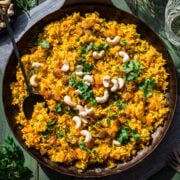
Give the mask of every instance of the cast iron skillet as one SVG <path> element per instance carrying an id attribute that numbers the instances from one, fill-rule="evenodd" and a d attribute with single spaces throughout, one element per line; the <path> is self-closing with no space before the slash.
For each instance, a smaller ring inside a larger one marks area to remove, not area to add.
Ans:
<path id="1" fill-rule="evenodd" d="M 109 2 L 109 4 L 98 3 L 101 1 L 96 1 L 90 0 L 91 3 L 87 3 L 87 0 L 85 4 L 78 2 L 78 4 L 68 5 L 67 4 L 61 9 L 53 13 L 42 19 L 38 22 L 25 33 L 18 43 L 18 47 L 20 51 L 21 55 L 25 53 L 28 48 L 35 40 L 38 33 L 42 30 L 43 26 L 52 21 L 60 19 L 68 14 L 70 14 L 75 11 L 79 11 L 82 15 L 87 12 L 91 12 L 98 11 L 101 17 L 105 18 L 108 20 L 115 20 L 121 23 L 126 23 L 124 24 L 132 23 L 137 25 L 137 31 L 141 34 L 141 38 L 146 40 L 155 47 L 158 51 L 162 53 L 164 58 L 167 60 L 166 69 L 169 74 L 169 87 L 167 93 L 167 97 L 169 104 L 170 108 L 170 112 L 164 124 L 153 137 L 154 139 L 151 146 L 141 152 L 135 157 L 130 161 L 124 164 L 120 163 L 116 167 L 112 169 L 102 166 L 94 166 L 90 167 L 82 173 L 82 172 L 77 169 L 73 166 L 64 166 L 60 164 L 51 162 L 47 157 L 41 156 L 39 152 L 34 149 L 28 149 L 25 144 L 23 140 L 20 132 L 15 121 L 15 116 L 18 112 L 17 108 L 11 105 L 11 101 L 12 97 L 10 87 L 11 82 L 17 81 L 15 76 L 17 61 L 15 57 L 14 52 L 12 52 L 7 63 L 4 74 L 3 79 L 3 103 L 6 116 L 8 122 L 10 127 L 16 138 L 26 151 L 39 162 L 44 165 L 54 170 L 63 174 L 78 177 L 88 178 L 101 177 L 109 175 L 113 175 L 127 170 L 138 164 L 148 156 L 152 153 L 162 140 L 167 132 L 170 125 L 172 121 L 176 105 L 177 99 L 177 85 L 175 69 L 171 58 L 163 43 L 158 37 L 150 28 L 137 18 L 131 15 L 112 6 Z"/>

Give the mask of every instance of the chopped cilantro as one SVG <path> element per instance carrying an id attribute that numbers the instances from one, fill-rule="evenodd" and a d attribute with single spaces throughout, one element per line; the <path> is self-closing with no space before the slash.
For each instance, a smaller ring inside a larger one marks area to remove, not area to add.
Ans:
<path id="1" fill-rule="evenodd" d="M 74 116 L 77 115 L 78 112 L 76 110 L 70 109 L 68 109 L 66 110 L 67 114 Z"/>
<path id="2" fill-rule="evenodd" d="M 98 152 L 97 151 L 93 149 L 92 152 L 93 154 L 97 156 L 98 154 Z"/>
<path id="3" fill-rule="evenodd" d="M 120 111 L 122 109 L 126 106 L 126 103 L 122 103 L 120 100 L 116 100 L 118 101 L 115 101 L 115 103 Z"/>
<path id="4" fill-rule="evenodd" d="M 128 44 L 126 40 L 122 40 L 121 39 L 120 44 L 125 46 L 126 45 Z"/>
<path id="5" fill-rule="evenodd" d="M 93 91 L 90 86 L 89 86 L 81 80 L 79 79 L 80 80 L 76 80 L 76 79 L 71 73 L 69 76 L 69 85 L 78 89 L 79 89 L 80 93 L 81 92 L 79 96 L 81 96 L 79 97 L 85 100 L 91 100 L 91 103 L 92 101 L 95 106 L 95 101 L 93 93 Z"/>
<path id="6" fill-rule="evenodd" d="M 80 45 L 82 48 L 80 54 L 80 56 L 84 56 L 86 54 L 91 50 L 98 51 L 104 50 L 109 47 L 109 44 L 107 43 L 100 43 L 100 45 L 98 46 L 95 45 L 94 42 L 90 42 L 89 44 L 85 44 L 81 42 L 80 41 Z"/>
<path id="7" fill-rule="evenodd" d="M 80 148 L 86 151 L 87 152 L 88 152 L 88 148 L 86 147 L 84 142 L 83 141 L 79 141 L 78 144 L 79 148 Z"/>
<path id="8" fill-rule="evenodd" d="M 76 85 L 76 79 L 74 75 L 70 73 L 69 76 L 69 80 L 68 84 L 73 87 L 77 86 Z"/>
<path id="9" fill-rule="evenodd" d="M 139 77 L 142 69 L 143 67 L 137 60 L 133 60 L 127 63 L 124 63 L 123 65 L 123 69 L 126 74 L 126 78 L 125 76 L 126 81 L 134 80 L 135 79 Z"/>
<path id="10" fill-rule="evenodd" d="M 139 86 L 139 89 L 142 90 L 143 90 L 144 94 L 144 98 L 147 98 L 151 96 L 152 94 L 152 90 L 155 89 L 156 89 L 156 84 L 154 79 L 150 78 L 151 79 L 145 78 L 141 81 L 141 82 Z"/>
<path id="11" fill-rule="evenodd" d="M 65 132 L 63 131 L 61 131 L 57 133 L 57 138 L 61 139 L 65 134 Z"/>
<path id="12" fill-rule="evenodd" d="M 47 126 L 54 126 L 56 124 L 56 120 L 51 120 L 53 121 L 47 122 Z"/>
<path id="13" fill-rule="evenodd" d="M 48 41 L 44 40 L 40 41 L 42 42 L 38 42 L 38 45 L 44 48 L 50 48 L 50 45 Z"/>
<path id="14" fill-rule="evenodd" d="M 82 64 L 83 68 L 83 73 L 86 74 L 90 74 L 91 70 L 93 69 L 93 65 L 89 63 L 85 62 Z"/>
<path id="15" fill-rule="evenodd" d="M 62 111 L 62 105 L 59 101 L 56 105 L 56 113 L 61 113 Z"/>
<path id="16" fill-rule="evenodd" d="M 11 179 L 15 180 L 19 179 L 23 179 L 23 176 L 28 173 L 31 177 L 32 176 L 32 172 L 26 167 L 24 165 L 25 161 L 23 152 L 18 145 L 16 145 L 13 139 L 14 138 L 8 137 L 5 141 L 1 146 L 0 157 L 0 179 L 11 180 Z"/>
<path id="17" fill-rule="evenodd" d="M 118 141 L 124 145 L 125 145 L 129 142 L 130 142 L 132 138 L 136 141 L 138 141 L 140 136 L 139 135 L 137 132 L 128 127 L 122 127 L 124 128 L 120 128 L 120 129 L 117 136 L 117 141 Z"/>

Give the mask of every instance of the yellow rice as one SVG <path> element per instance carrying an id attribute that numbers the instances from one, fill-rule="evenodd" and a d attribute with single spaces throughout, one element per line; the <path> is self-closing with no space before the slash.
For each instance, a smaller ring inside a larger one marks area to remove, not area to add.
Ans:
<path id="1" fill-rule="evenodd" d="M 19 106 L 19 113 L 16 118 L 16 122 L 20 128 L 27 147 L 37 149 L 43 155 L 47 155 L 51 161 L 61 163 L 68 165 L 74 165 L 78 168 L 85 169 L 92 164 L 105 164 L 111 168 L 115 167 L 117 162 L 127 162 L 141 150 L 151 144 L 152 135 L 159 126 L 163 124 L 167 116 L 169 109 L 166 101 L 165 94 L 168 84 L 167 80 L 168 75 L 164 66 L 166 62 L 158 51 L 146 41 L 142 39 L 136 31 L 136 25 L 132 24 L 120 24 L 115 21 L 108 21 L 99 17 L 98 12 L 88 13 L 83 16 L 78 13 L 74 13 L 58 21 L 46 25 L 44 29 L 38 36 L 37 42 L 44 42 L 50 46 L 45 47 L 39 43 L 30 49 L 29 53 L 22 56 L 22 60 L 29 78 L 36 73 L 38 80 L 38 86 L 33 88 L 33 92 L 38 92 L 44 96 L 48 105 L 48 109 L 42 102 L 35 105 L 34 112 L 31 119 L 27 120 L 24 115 L 22 108 L 23 99 L 27 94 L 26 88 L 20 68 L 18 65 L 16 74 L 17 82 L 11 83 L 12 97 L 13 95 L 12 105 Z M 88 86 L 92 93 L 90 98 L 84 99 L 74 91 L 78 89 L 69 82 L 73 79 L 82 81 L 82 77 L 75 75 L 77 65 L 87 65 L 92 68 L 85 73 L 93 76 L 94 83 Z M 78 110 L 64 103 L 64 96 L 69 96 L 73 102 L 84 107 L 93 108 L 93 113 L 86 119 L 88 123 L 82 122 L 80 128 L 75 128 L 75 121 L 72 120 L 74 116 L 78 116 Z M 104 46 L 105 54 L 101 59 L 94 59 L 92 55 L 94 49 L 87 50 L 83 55 L 83 48 L 89 46 L 93 42 L 94 46 L 98 47 L 103 44 L 108 44 L 105 38 L 109 37 L 112 39 L 118 35 L 121 40 L 115 45 Z M 104 77 L 109 75 L 111 79 L 123 78 L 125 83 L 123 87 L 115 92 L 110 92 L 110 88 L 104 87 L 102 82 Z M 125 72 L 124 66 L 135 60 L 141 68 L 138 76 L 131 80 L 127 80 L 129 73 Z M 108 89 L 109 95 L 108 101 L 104 103 L 97 103 L 95 97 L 102 97 L 105 89 Z M 141 87 L 143 79 L 152 80 L 156 87 L 146 86 L 144 90 Z M 81 130 L 88 130 L 93 138 L 88 142 L 84 142 L 85 137 L 81 134 Z M 119 56 L 118 51 L 126 52 L 130 58 L 129 62 L 123 63 L 123 57 Z M 64 73 L 61 69 L 65 61 L 68 62 L 70 69 Z M 33 62 L 43 63 L 43 67 L 32 67 Z M 119 141 L 118 145 L 113 143 L 114 140 Z"/>

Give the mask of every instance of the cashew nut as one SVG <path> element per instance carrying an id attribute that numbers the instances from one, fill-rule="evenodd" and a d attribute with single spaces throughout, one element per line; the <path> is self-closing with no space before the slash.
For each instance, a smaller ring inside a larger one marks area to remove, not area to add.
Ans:
<path id="1" fill-rule="evenodd" d="M 8 10 L 7 11 L 7 15 L 9 16 L 13 16 L 14 14 L 13 6 L 15 6 L 11 3 L 9 6 Z"/>
<path id="2" fill-rule="evenodd" d="M 84 123 L 88 123 L 87 119 L 82 117 L 81 116 L 81 121 Z"/>
<path id="3" fill-rule="evenodd" d="M 84 142 L 87 143 L 85 142 L 90 142 L 92 138 L 91 133 L 87 130 L 81 130 L 80 134 L 84 136 L 85 136 L 85 138 Z"/>
<path id="4" fill-rule="evenodd" d="M 76 68 L 75 74 L 78 76 L 83 76 L 83 66 L 81 65 L 77 65 Z"/>
<path id="5" fill-rule="evenodd" d="M 65 97 L 64 95 L 64 102 L 70 106 L 73 107 L 77 106 L 75 105 L 77 104 L 72 101 L 70 96 L 66 95 Z"/>
<path id="6" fill-rule="evenodd" d="M 9 5 L 11 2 L 11 0 L 1 0 L 0 3 L 0 5 Z"/>
<path id="7" fill-rule="evenodd" d="M 78 114 L 82 117 L 86 117 L 87 116 L 87 112 L 86 111 L 82 111 Z"/>
<path id="8" fill-rule="evenodd" d="M 7 25 L 3 22 L 0 22 L 0 29 L 3 28 L 7 27 L 5 26 Z"/>
<path id="9" fill-rule="evenodd" d="M 81 93 L 81 92 L 78 88 L 76 91 L 75 89 L 75 94 L 80 95 Z"/>
<path id="10" fill-rule="evenodd" d="M 121 89 L 124 85 L 125 83 L 123 78 L 118 78 L 118 80 L 119 88 L 117 89 Z"/>
<path id="11" fill-rule="evenodd" d="M 129 60 L 129 56 L 126 52 L 122 51 L 119 51 L 119 56 L 123 57 L 123 63 L 126 62 L 130 61 Z"/>
<path id="12" fill-rule="evenodd" d="M 120 146 L 121 144 L 119 141 L 115 140 L 114 139 L 112 143 L 117 146 Z"/>
<path id="13" fill-rule="evenodd" d="M 104 103 L 108 100 L 109 96 L 109 94 L 108 90 L 105 90 L 104 93 L 105 94 L 101 97 L 96 97 L 97 104 L 98 103 Z"/>
<path id="14" fill-rule="evenodd" d="M 120 37 L 119 36 L 115 36 L 114 39 L 109 38 L 111 37 L 107 37 L 107 39 L 106 39 L 109 44 L 111 45 L 115 45 L 119 43 L 120 39 Z"/>
<path id="15" fill-rule="evenodd" d="M 89 115 L 93 113 L 93 108 L 87 108 L 87 106 L 85 106 L 84 110 L 85 108 L 85 113 L 86 111 L 88 116 Z"/>
<path id="16" fill-rule="evenodd" d="M 34 87 L 37 87 L 38 86 L 38 82 L 37 75 L 35 74 L 31 76 L 30 81 L 30 85 Z"/>
<path id="17" fill-rule="evenodd" d="M 93 113 L 93 108 L 89 108 L 89 109 L 85 106 L 84 110 L 79 112 L 79 114 L 81 117 L 85 117 Z"/>
<path id="18" fill-rule="evenodd" d="M 110 90 L 112 91 L 110 92 L 114 92 L 117 91 L 119 87 L 118 80 L 116 79 L 112 79 L 111 81 L 113 85 Z"/>
<path id="19" fill-rule="evenodd" d="M 82 117 L 86 117 L 88 115 L 93 113 L 93 108 L 87 108 L 87 106 L 84 107 L 80 105 L 78 105 L 77 104 L 76 109 L 79 110 L 79 115 Z"/>
<path id="20" fill-rule="evenodd" d="M 95 59 L 99 59 L 103 57 L 105 53 L 105 52 L 106 51 L 102 50 L 99 52 L 95 51 L 93 52 L 93 56 Z"/>
<path id="21" fill-rule="evenodd" d="M 44 64 L 37 62 L 33 62 L 32 67 L 36 67 L 36 68 L 44 66 L 42 65 Z"/>
<path id="22" fill-rule="evenodd" d="M 76 129 L 80 128 L 81 124 L 81 120 L 79 116 L 74 116 L 72 120 L 76 123 L 75 127 Z"/>
<path id="23" fill-rule="evenodd" d="M 106 75 L 105 77 L 104 75 L 103 82 L 104 87 L 108 88 L 110 85 L 110 76 Z"/>
<path id="24" fill-rule="evenodd" d="M 94 84 L 94 80 L 92 75 L 85 75 L 83 78 L 84 82 L 89 85 Z"/>
<path id="25" fill-rule="evenodd" d="M 80 105 L 78 105 L 77 104 L 76 109 L 80 111 L 78 112 L 80 112 L 84 111 L 84 107 Z"/>
<path id="26" fill-rule="evenodd" d="M 64 61 L 64 63 L 61 69 L 64 73 L 65 72 L 69 71 L 69 67 L 70 69 L 69 64 L 67 61 Z"/>

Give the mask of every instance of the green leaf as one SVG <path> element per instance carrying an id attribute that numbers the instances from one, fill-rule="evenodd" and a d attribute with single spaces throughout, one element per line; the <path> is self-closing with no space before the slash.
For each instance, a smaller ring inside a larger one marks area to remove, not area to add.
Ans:
<path id="1" fill-rule="evenodd" d="M 62 105 L 59 101 L 56 105 L 56 113 L 61 113 L 62 111 Z"/>
<path id="2" fill-rule="evenodd" d="M 154 88 L 155 90 L 157 86 L 154 79 L 153 78 L 147 79 L 149 78 L 144 78 L 141 82 L 139 86 L 139 89 L 143 91 L 144 93 L 144 98 L 147 98 L 151 96 L 152 95 L 152 91 Z"/>
<path id="3" fill-rule="evenodd" d="M 94 107 L 98 106 L 97 105 L 97 102 L 95 98 L 91 98 L 90 100 L 90 104 Z"/>
<path id="4" fill-rule="evenodd" d="M 79 141 L 78 144 L 79 148 L 80 148 L 86 151 L 87 152 L 88 152 L 88 148 L 86 147 L 84 142 L 83 141 Z"/>
<path id="5" fill-rule="evenodd" d="M 39 45 L 44 48 L 50 48 L 50 44 L 45 40 L 40 41 L 42 42 L 38 42 L 38 46 Z"/>
<path id="6" fill-rule="evenodd" d="M 19 8 L 26 12 L 28 11 L 36 5 L 36 0 L 16 0 L 16 4 L 18 8 Z"/>
<path id="7" fill-rule="evenodd" d="M 65 134 L 65 131 L 61 131 L 57 133 L 57 138 L 61 139 Z"/>
<path id="8" fill-rule="evenodd" d="M 24 166 L 25 161 L 23 152 L 18 145 L 15 144 L 14 140 L 10 137 L 8 135 L 8 137 L 1 146 L 0 157 L 0 179 L 11 180 L 11 179 L 15 180 L 17 179 L 21 179 L 24 174 L 27 173 L 31 176 L 32 176 L 31 172 L 28 168 Z"/>
<path id="9" fill-rule="evenodd" d="M 70 73 L 69 76 L 69 80 L 68 84 L 73 87 L 77 86 L 76 85 L 76 79 L 74 75 Z"/>
<path id="10" fill-rule="evenodd" d="M 52 120 L 54 121 L 47 122 L 47 126 L 54 126 L 56 124 L 56 120 Z"/>
<path id="11" fill-rule="evenodd" d="M 93 69 L 93 65 L 89 63 L 86 63 L 86 62 L 82 64 L 83 66 L 83 73 L 86 74 L 90 74 L 91 70 Z"/>
<path id="12" fill-rule="evenodd" d="M 126 81 L 128 81 L 133 80 L 139 77 L 142 69 L 143 69 L 143 67 L 137 60 L 133 60 L 127 63 L 124 63 L 123 65 L 123 69 L 126 74 L 126 79 L 125 77 Z"/>
<path id="13" fill-rule="evenodd" d="M 122 40 L 121 39 L 120 44 L 125 46 L 126 45 L 128 44 L 126 40 Z"/>
<path id="14" fill-rule="evenodd" d="M 104 50 L 109 47 L 109 44 L 107 43 L 102 43 L 96 48 L 98 52 L 99 51 Z M 94 48 L 94 50 L 95 50 L 95 49 Z"/>
<path id="15" fill-rule="evenodd" d="M 71 109 L 67 109 L 66 112 L 70 115 L 74 116 L 78 114 L 79 113 L 75 110 Z"/>
<path id="16" fill-rule="evenodd" d="M 138 141 L 140 137 L 138 133 L 130 128 L 128 127 L 124 127 L 120 128 L 120 129 L 117 136 L 117 141 L 118 141 L 124 145 L 125 145 L 131 141 L 131 137 L 132 138 L 136 141 Z"/>
<path id="17" fill-rule="evenodd" d="M 93 149 L 92 152 L 94 155 L 98 156 L 98 152 L 97 151 Z"/>
<path id="18" fill-rule="evenodd" d="M 118 99 L 115 103 L 120 111 L 121 110 L 126 106 L 126 103 L 123 103 L 119 100 Z"/>

